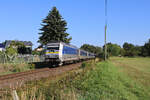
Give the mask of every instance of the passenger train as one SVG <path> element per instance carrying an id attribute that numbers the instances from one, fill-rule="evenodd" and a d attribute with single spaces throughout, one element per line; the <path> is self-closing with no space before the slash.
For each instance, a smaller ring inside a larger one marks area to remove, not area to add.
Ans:
<path id="1" fill-rule="evenodd" d="M 56 63 L 61 66 L 64 63 L 76 62 L 89 59 L 95 58 L 95 54 L 82 50 L 73 45 L 62 42 L 54 42 L 52 43 L 48 43 L 45 47 L 45 61 L 52 63 L 53 63 L 57 64 Z"/>

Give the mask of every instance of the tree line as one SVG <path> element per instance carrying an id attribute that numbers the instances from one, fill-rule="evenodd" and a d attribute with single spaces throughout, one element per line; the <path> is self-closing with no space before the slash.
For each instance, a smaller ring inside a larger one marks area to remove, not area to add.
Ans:
<path id="1" fill-rule="evenodd" d="M 125 42 L 121 48 L 121 46 L 117 44 L 109 43 L 105 44 L 107 45 L 107 47 L 108 56 L 123 56 L 132 57 L 139 56 L 146 57 L 150 56 L 150 38 L 143 46 L 133 45 L 135 44 Z M 87 44 L 85 44 L 81 46 L 81 49 L 91 52 L 96 54 L 96 56 L 101 57 L 105 56 L 104 55 L 104 50 L 105 46 L 101 47 L 96 46 Z"/>
<path id="2" fill-rule="evenodd" d="M 122 52 L 123 56 L 132 56 L 130 57 L 137 56 L 141 56 L 145 57 L 150 56 L 150 39 L 142 46 L 140 46 L 129 43 L 125 42 L 127 43 L 124 43 L 123 47 L 123 51 Z"/>

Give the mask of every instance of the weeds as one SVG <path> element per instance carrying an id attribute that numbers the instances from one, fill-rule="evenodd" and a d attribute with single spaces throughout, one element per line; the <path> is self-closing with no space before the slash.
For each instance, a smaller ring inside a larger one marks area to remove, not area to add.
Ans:
<path id="1" fill-rule="evenodd" d="M 35 68 L 35 65 L 33 64 L 0 64 L 0 70 L 1 68 L 0 75 L 3 75 L 12 73 L 21 72 L 33 69 Z"/>
<path id="2" fill-rule="evenodd" d="M 143 85 L 139 84 L 123 73 L 120 72 L 118 68 L 114 66 L 111 62 L 105 62 L 97 63 L 97 64 L 93 61 L 89 61 L 91 62 L 84 62 L 79 69 L 74 71 L 70 72 L 63 77 L 57 79 L 57 77 L 56 76 L 56 81 L 52 81 L 49 77 L 49 79 L 44 79 L 40 81 L 31 82 L 31 83 L 26 85 L 25 88 L 18 89 L 17 91 L 19 96 L 21 100 L 101 100 L 149 100 L 150 96 L 148 92 L 149 92 Z"/>

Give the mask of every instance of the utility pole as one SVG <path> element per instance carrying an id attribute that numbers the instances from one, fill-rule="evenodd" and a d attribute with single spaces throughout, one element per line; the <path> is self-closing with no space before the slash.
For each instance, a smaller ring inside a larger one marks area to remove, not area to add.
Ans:
<path id="1" fill-rule="evenodd" d="M 106 40 L 107 38 L 106 39 L 107 34 L 106 36 L 107 30 L 107 0 L 105 0 L 105 58 L 104 59 L 106 62 L 107 58 L 107 44 L 106 46 L 107 42 Z"/>

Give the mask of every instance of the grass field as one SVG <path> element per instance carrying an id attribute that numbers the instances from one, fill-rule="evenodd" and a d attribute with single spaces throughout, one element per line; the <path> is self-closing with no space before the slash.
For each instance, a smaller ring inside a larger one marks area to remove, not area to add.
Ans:
<path id="1" fill-rule="evenodd" d="M 110 60 L 114 65 L 118 67 L 120 71 L 126 74 L 126 75 L 134 80 L 139 83 L 143 85 L 150 90 L 150 58 L 141 58 L 143 57 L 135 58 L 124 58 L 116 57 L 112 57 Z"/>
<path id="2" fill-rule="evenodd" d="M 31 86 L 29 88 L 21 89 L 18 90 L 19 97 L 23 100 L 76 100 L 150 100 L 150 84 L 149 86 L 150 80 L 150 58 L 126 58 L 112 57 L 106 62 L 100 62 L 96 63 L 93 61 L 87 62 L 82 64 L 81 68 L 68 74 L 64 77 L 55 82 L 50 82 L 50 79 L 46 80 L 42 80 L 38 82 L 33 83 L 33 88 L 32 85 L 28 85 Z"/>
<path id="3" fill-rule="evenodd" d="M 80 86 L 83 94 L 82 94 L 80 99 L 83 100 L 124 100 L 149 100 L 150 98 L 150 92 L 149 87 L 146 86 L 146 85 L 139 81 L 140 80 L 147 81 L 147 79 L 143 79 L 138 75 L 139 77 L 139 79 L 132 79 L 132 75 L 134 75 L 138 74 L 140 74 L 135 72 L 129 68 L 125 68 L 124 69 L 126 62 L 130 62 L 127 65 L 135 67 L 134 64 L 136 65 L 136 62 L 137 62 L 142 65 L 144 65 L 140 63 L 144 63 L 141 61 L 145 61 L 145 65 L 144 68 L 138 68 L 136 69 L 141 69 L 141 71 L 144 71 L 144 69 L 147 73 L 146 68 L 150 66 L 148 66 L 149 61 L 148 60 L 150 58 L 146 58 L 147 60 L 147 61 L 143 60 L 145 58 L 135 58 L 138 61 L 135 61 L 134 63 L 134 58 L 129 59 L 130 58 L 121 58 L 123 59 L 117 58 L 111 58 L 110 61 L 106 62 L 101 62 L 96 65 L 96 69 L 87 73 L 88 75 L 81 80 L 85 80 L 83 81 L 81 81 Z M 132 61 L 133 65 L 130 64 Z M 129 74 L 130 72 L 131 74 L 131 75 Z M 119 61 L 119 65 L 118 63 Z M 147 84 L 148 86 L 148 83 Z"/>

